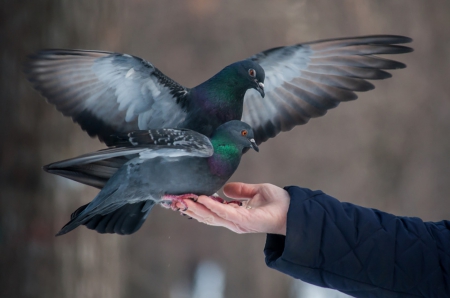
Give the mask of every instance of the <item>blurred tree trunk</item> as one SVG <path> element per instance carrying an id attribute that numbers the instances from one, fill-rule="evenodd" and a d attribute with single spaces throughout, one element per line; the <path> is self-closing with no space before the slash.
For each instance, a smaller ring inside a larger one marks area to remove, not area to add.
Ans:
<path id="1" fill-rule="evenodd" d="M 38 100 L 22 72 L 25 56 L 43 47 L 78 47 L 101 35 L 106 36 L 118 6 L 108 0 L 107 5 L 92 4 L 87 1 L 70 1 L 48 0 L 44 1 L 5 1 L 1 2 L 0 23 L 1 64 L 0 91 L 1 104 L 0 111 L 0 137 L 2 141 L 0 156 L 0 297 L 120 297 L 122 292 L 120 252 L 121 248 L 117 237 L 98 238 L 96 234 L 76 231 L 64 237 L 55 238 L 54 234 L 69 218 L 70 212 L 93 197 L 94 192 L 44 173 L 41 168 L 44 164 L 81 153 L 94 144 L 79 128 L 61 115 L 42 100 Z M 95 26 L 89 23 L 84 14 L 88 11 L 96 16 Z"/>

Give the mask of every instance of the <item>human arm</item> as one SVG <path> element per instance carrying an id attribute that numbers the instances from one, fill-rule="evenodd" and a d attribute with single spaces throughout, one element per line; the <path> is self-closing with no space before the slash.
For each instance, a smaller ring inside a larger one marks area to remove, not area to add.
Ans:
<path id="1" fill-rule="evenodd" d="M 446 221 L 436 223 L 424 222 L 418 218 L 400 217 L 376 210 L 341 202 L 321 192 L 297 187 L 287 187 L 290 201 L 286 218 L 286 236 L 282 235 L 268 234 L 265 248 L 266 262 L 269 267 L 316 285 L 336 289 L 353 296 L 362 297 L 450 297 L 450 278 L 448 274 L 450 270 L 450 223 Z M 223 210 L 239 209 L 225 205 Z M 249 209 L 250 216 L 255 209 Z"/>

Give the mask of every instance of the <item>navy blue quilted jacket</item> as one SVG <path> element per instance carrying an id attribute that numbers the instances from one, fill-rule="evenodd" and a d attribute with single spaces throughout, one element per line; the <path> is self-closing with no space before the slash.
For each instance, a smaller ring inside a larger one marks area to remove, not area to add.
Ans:
<path id="1" fill-rule="evenodd" d="M 268 234 L 265 248 L 266 262 L 268 266 L 291 276 L 316 285 L 335 289 L 356 297 L 450 297 L 450 221 L 432 222 L 424 222 L 418 218 L 395 216 L 384 212 L 347 203 L 342 203 L 320 191 L 312 191 L 308 189 L 296 187 L 287 187 L 291 200 L 287 218 L 287 231 L 286 236 Z"/>

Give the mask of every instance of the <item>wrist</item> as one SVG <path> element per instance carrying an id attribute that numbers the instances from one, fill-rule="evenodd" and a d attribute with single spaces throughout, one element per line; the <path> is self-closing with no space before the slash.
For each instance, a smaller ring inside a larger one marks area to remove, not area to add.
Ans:
<path id="1" fill-rule="evenodd" d="M 286 236 L 286 218 L 285 218 L 283 223 L 281 227 L 278 229 L 278 233 L 277 234 L 281 235 Z"/>
<path id="2" fill-rule="evenodd" d="M 286 236 L 286 223 L 287 219 L 286 216 L 281 220 L 282 221 L 278 223 L 272 228 L 267 230 L 266 233 L 269 234 L 273 234 Z"/>

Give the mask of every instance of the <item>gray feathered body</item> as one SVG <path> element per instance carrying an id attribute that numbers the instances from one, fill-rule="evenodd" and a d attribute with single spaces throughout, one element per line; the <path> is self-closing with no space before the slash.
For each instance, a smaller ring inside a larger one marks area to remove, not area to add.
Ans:
<path id="1" fill-rule="evenodd" d="M 105 186 L 89 205 L 75 216 L 57 235 L 62 235 L 72 230 L 82 224 L 87 224 L 95 217 L 103 217 L 128 205 L 134 205 L 139 209 L 139 203 L 142 203 L 141 210 L 136 210 L 136 214 L 121 214 L 121 217 L 142 217 L 142 221 L 139 226 L 128 231 L 126 226 L 120 227 L 115 226 L 115 230 L 98 230 L 98 223 L 91 227 L 101 232 L 114 232 L 120 234 L 130 234 L 139 228 L 155 204 L 161 203 L 163 195 L 180 195 L 189 193 L 207 195 L 211 195 L 218 191 L 230 177 L 237 167 L 232 168 L 230 173 L 219 176 L 211 173 L 207 158 L 184 156 L 180 157 L 157 157 L 144 160 L 138 157 L 128 162 L 117 171 L 109 180 Z"/>
<path id="2" fill-rule="evenodd" d="M 237 168 L 232 168 L 232 172 L 219 176 L 211 174 L 207 158 L 182 156 L 184 157 L 158 157 L 146 160 L 136 158 L 130 161 L 123 166 L 118 171 L 108 182 L 93 202 L 97 200 L 102 201 L 105 193 L 106 195 L 113 190 L 118 189 L 111 198 L 109 203 L 116 202 L 120 205 L 122 203 L 133 203 L 144 200 L 153 200 L 158 203 L 164 194 L 179 195 L 189 193 L 211 195 L 218 191 L 221 187 L 230 177 Z"/>
<path id="3" fill-rule="evenodd" d="M 187 130 L 166 129 L 134 132 L 120 138 L 118 142 L 124 147 L 112 148 L 85 155 L 72 159 L 55 163 L 44 167 L 48 172 L 64 176 L 70 179 L 91 185 L 91 181 L 96 181 L 96 175 L 103 174 L 99 162 L 108 164 L 108 159 L 116 159 L 118 153 L 131 158 L 123 163 L 109 178 L 92 202 L 77 209 L 71 216 L 71 221 L 63 227 L 57 235 L 61 235 L 69 232 L 80 225 L 84 225 L 101 233 L 131 234 L 138 230 L 145 220 L 153 206 L 166 200 L 165 195 L 177 196 L 186 194 L 205 195 L 210 196 L 217 192 L 226 182 L 238 167 L 244 148 L 255 146 L 251 126 L 240 121 L 231 121 L 219 127 L 210 140 L 203 135 Z"/>

